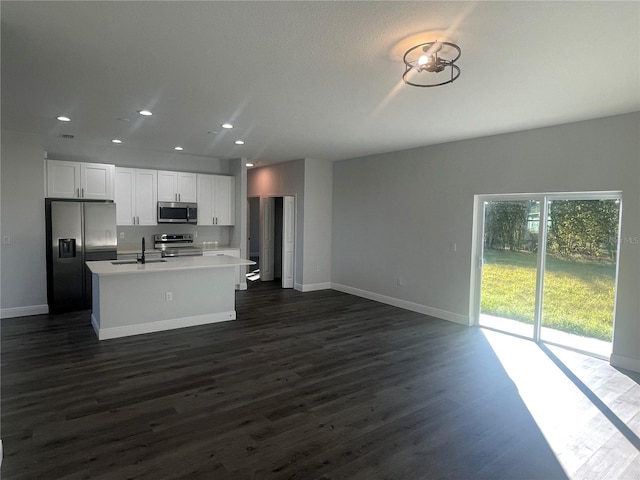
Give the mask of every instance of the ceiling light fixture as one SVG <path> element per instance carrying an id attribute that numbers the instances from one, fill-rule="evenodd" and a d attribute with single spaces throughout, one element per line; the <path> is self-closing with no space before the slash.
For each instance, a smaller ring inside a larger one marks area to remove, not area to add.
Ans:
<path id="1" fill-rule="evenodd" d="M 460 75 L 460 68 L 454 63 L 461 57 L 461 50 L 459 46 L 454 43 L 445 41 L 433 41 L 414 46 L 405 52 L 403 59 L 405 66 L 405 70 L 402 76 L 403 81 L 409 85 L 419 87 L 432 87 L 444 85 L 455 81 Z"/>
<path id="2" fill-rule="evenodd" d="M 177 147 L 174 147 L 174 150 L 178 151 L 182 151 L 184 150 L 183 147 L 179 146 L 175 146 Z"/>
<path id="3" fill-rule="evenodd" d="M 254 167 L 254 163 L 246 163 L 246 167 Z"/>
<path id="4" fill-rule="evenodd" d="M 152 112 L 148 110 L 140 110 L 137 112 L 141 115 L 146 116 L 151 116 L 152 114 Z"/>
<path id="5" fill-rule="evenodd" d="M 242 140 L 236 140 L 234 143 L 237 145 L 243 145 L 246 143 Z"/>
<path id="6" fill-rule="evenodd" d="M 123 142 L 119 139 L 112 139 L 111 142 L 115 144 L 120 144 Z"/>
<path id="7" fill-rule="evenodd" d="M 70 122 L 71 119 L 69 117 L 63 116 L 59 116 L 58 115 L 57 120 L 64 122 Z"/>
<path id="8" fill-rule="evenodd" d="M 224 123 L 220 125 L 222 126 L 221 127 L 225 129 L 231 129 L 235 127 L 232 124 L 228 123 Z"/>

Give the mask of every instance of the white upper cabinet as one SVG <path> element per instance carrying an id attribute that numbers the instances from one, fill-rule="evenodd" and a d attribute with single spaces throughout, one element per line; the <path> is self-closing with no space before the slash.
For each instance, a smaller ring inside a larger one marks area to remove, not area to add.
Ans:
<path id="1" fill-rule="evenodd" d="M 235 189 L 234 185 L 235 178 L 228 176 L 198 174 L 197 184 L 198 200 L 198 225 L 234 225 L 234 197 Z"/>
<path id="2" fill-rule="evenodd" d="M 115 196 L 117 219 L 117 225 L 157 225 L 157 171 L 153 170 L 124 168 L 116 167 Z"/>
<path id="3" fill-rule="evenodd" d="M 157 171 L 157 189 L 158 201 L 178 202 L 197 202 L 197 174 L 193 173 L 166 171 Z"/>
<path id="4" fill-rule="evenodd" d="M 214 176 L 214 185 L 213 212 L 216 225 L 235 225 L 235 204 L 234 200 L 235 194 L 235 178 L 230 176 Z"/>
<path id="5" fill-rule="evenodd" d="M 47 197 L 56 198 L 75 198 L 105 200 L 114 200 L 114 186 L 115 166 L 107 164 L 86 163 L 51 160 L 47 160 Z"/>

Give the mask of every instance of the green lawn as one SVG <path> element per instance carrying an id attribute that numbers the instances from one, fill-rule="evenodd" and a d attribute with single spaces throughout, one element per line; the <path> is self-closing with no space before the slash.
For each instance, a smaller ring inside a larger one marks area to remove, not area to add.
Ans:
<path id="1" fill-rule="evenodd" d="M 547 256 L 543 306 L 543 325 L 570 333 L 611 341 L 613 318 L 615 274 L 615 264 L 608 262 L 564 259 Z M 481 313 L 522 321 L 529 323 L 533 323 L 536 273 L 536 253 L 506 252 L 487 250 L 484 255 L 485 262 L 482 277 Z"/>

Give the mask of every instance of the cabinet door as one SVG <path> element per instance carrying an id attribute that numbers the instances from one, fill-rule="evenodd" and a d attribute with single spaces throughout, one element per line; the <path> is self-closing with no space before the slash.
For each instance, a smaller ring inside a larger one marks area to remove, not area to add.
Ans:
<path id="1" fill-rule="evenodd" d="M 234 225 L 234 221 L 235 217 L 234 213 L 234 194 L 235 190 L 234 185 L 235 178 L 228 176 L 214 176 L 214 196 L 213 200 L 215 225 Z"/>
<path id="2" fill-rule="evenodd" d="M 134 194 L 135 186 L 134 182 L 135 174 L 135 169 L 123 168 L 119 167 L 115 169 L 115 192 L 116 214 L 116 221 L 117 225 L 133 225 L 135 215 L 135 199 Z"/>
<path id="3" fill-rule="evenodd" d="M 198 225 L 214 225 L 213 212 L 213 195 L 214 179 L 213 175 L 199 174 L 197 176 L 197 194 L 198 216 Z"/>
<path id="4" fill-rule="evenodd" d="M 197 174 L 191 173 L 177 172 L 177 189 L 178 197 L 179 201 L 184 202 L 197 202 Z"/>
<path id="5" fill-rule="evenodd" d="M 158 201 L 164 201 L 173 202 L 178 201 L 177 193 L 178 193 L 177 189 L 178 185 L 177 180 L 178 179 L 177 172 L 169 171 L 157 171 L 157 197 Z"/>
<path id="6" fill-rule="evenodd" d="M 81 198 L 89 199 L 110 200 L 114 200 L 114 180 L 115 166 L 106 164 L 82 163 L 80 165 L 81 181 L 80 179 Z"/>
<path id="7" fill-rule="evenodd" d="M 157 172 L 154 170 L 144 170 L 140 169 L 135 171 L 135 207 L 136 223 L 139 225 L 157 225 Z"/>
<path id="8" fill-rule="evenodd" d="M 58 198 L 77 198 L 80 194 L 80 163 L 63 161 L 47 160 L 47 197 Z"/>

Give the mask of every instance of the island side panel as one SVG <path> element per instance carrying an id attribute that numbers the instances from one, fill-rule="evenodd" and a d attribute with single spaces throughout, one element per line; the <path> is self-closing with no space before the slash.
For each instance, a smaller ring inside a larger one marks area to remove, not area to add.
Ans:
<path id="1" fill-rule="evenodd" d="M 235 319 L 235 267 L 218 267 L 218 268 L 148 272 L 143 274 L 103 275 L 99 277 L 99 303 L 97 316 L 95 305 L 93 317 L 97 319 L 99 340 L 107 339 Z M 167 301 L 167 293 L 170 293 L 171 300 Z"/>

